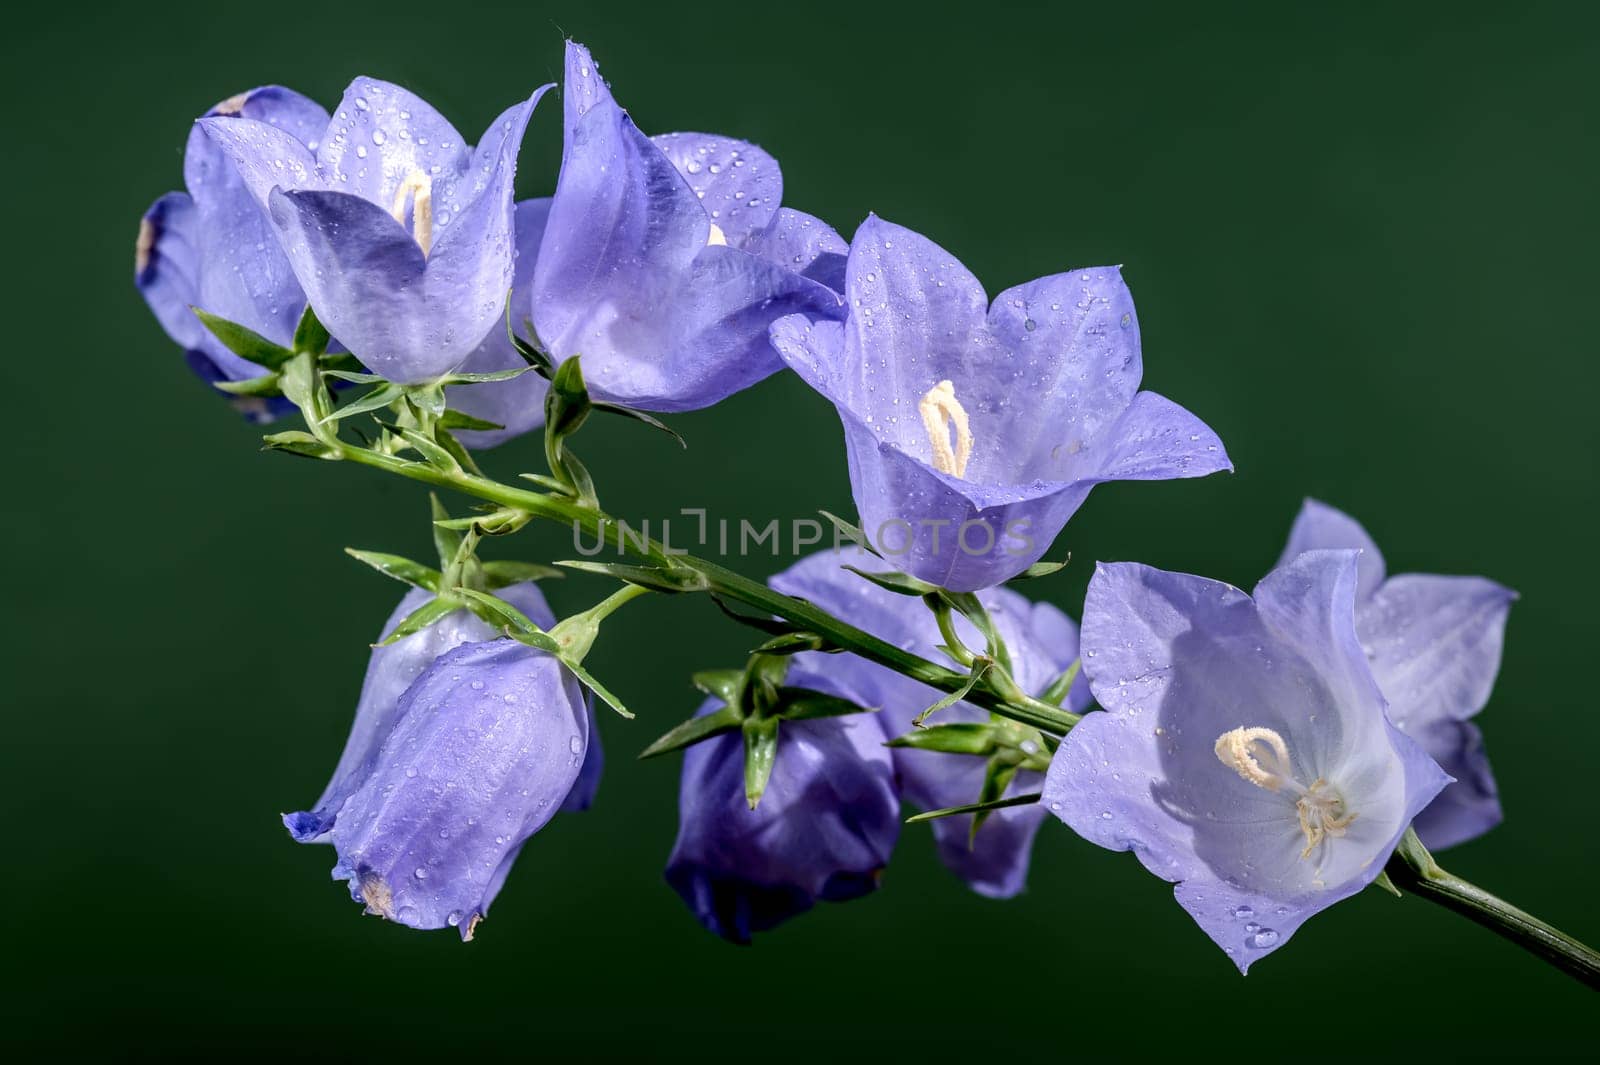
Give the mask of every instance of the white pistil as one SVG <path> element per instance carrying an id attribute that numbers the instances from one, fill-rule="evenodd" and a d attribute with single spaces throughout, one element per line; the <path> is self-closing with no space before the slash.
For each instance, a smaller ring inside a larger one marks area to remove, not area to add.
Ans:
<path id="1" fill-rule="evenodd" d="M 973 436 L 970 429 L 967 412 L 956 398 L 952 381 L 943 380 L 925 394 L 919 400 L 919 411 L 929 440 L 932 453 L 932 465 L 941 472 L 964 478 L 973 445 Z M 952 427 L 955 435 L 955 443 L 952 449 L 950 434 Z"/>
<path id="2" fill-rule="evenodd" d="M 1300 857 L 1307 858 L 1326 838 L 1341 838 L 1358 814 L 1347 811 L 1342 796 L 1324 779 L 1318 778 L 1310 786 L 1302 785 L 1294 775 L 1289 751 L 1283 737 L 1273 729 L 1262 727 L 1240 727 L 1218 736 L 1214 749 L 1219 759 L 1247 782 L 1271 792 L 1286 790 L 1297 797 L 1296 808 L 1299 826 L 1307 842 Z"/>
<path id="3" fill-rule="evenodd" d="M 710 229 L 707 241 L 707 246 L 729 246 L 725 233 L 715 222 L 710 224 Z"/>
<path id="4" fill-rule="evenodd" d="M 400 225 L 405 226 L 407 201 L 411 199 L 414 236 L 425 257 L 430 253 L 433 236 L 433 215 L 431 205 L 431 177 L 419 170 L 413 170 L 399 186 L 390 212 Z"/>

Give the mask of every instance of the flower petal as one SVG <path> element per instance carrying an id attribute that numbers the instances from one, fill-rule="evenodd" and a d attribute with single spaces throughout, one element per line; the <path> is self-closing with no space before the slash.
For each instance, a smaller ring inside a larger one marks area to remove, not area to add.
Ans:
<path id="1" fill-rule="evenodd" d="M 362 197 L 390 211 L 400 187 L 413 174 L 421 174 L 438 183 L 435 199 L 442 204 L 448 200 L 451 185 L 467 169 L 470 156 L 465 139 L 430 104 L 399 86 L 367 77 L 358 77 L 348 86 L 316 154 L 330 187 Z"/>
<path id="2" fill-rule="evenodd" d="M 1093 483 L 1121 480 L 1159 480 L 1202 476 L 1234 469 L 1217 434 L 1192 413 L 1154 392 L 1138 392 L 1127 410 L 1077 457 L 1074 472 Z"/>
<path id="3" fill-rule="evenodd" d="M 1474 839 L 1498 825 L 1504 819 L 1497 788 L 1478 728 L 1468 721 L 1440 720 L 1415 733 L 1418 743 L 1453 780 L 1416 817 L 1412 824 L 1423 844 L 1431 850 L 1441 850 Z"/>
<path id="4" fill-rule="evenodd" d="M 810 215 L 784 207 L 777 211 L 765 229 L 753 235 L 745 245 L 747 250 L 824 285 L 838 293 L 844 293 L 848 245 L 827 223 Z"/>
<path id="5" fill-rule="evenodd" d="M 746 242 L 769 225 L 781 201 L 783 185 L 781 170 L 776 160 L 757 145 L 708 133 L 682 132 L 654 136 L 651 141 L 664 153 L 684 178 L 730 246 L 744 247 Z"/>
<path id="6" fill-rule="evenodd" d="M 1353 549 L 1361 551 L 1357 597 L 1358 603 L 1365 603 L 1384 581 L 1386 570 L 1383 556 L 1364 528 L 1350 516 L 1324 503 L 1308 498 L 1304 502 L 1291 530 L 1288 542 L 1278 562 L 1281 566 L 1305 551 L 1323 549 Z"/>
<path id="7" fill-rule="evenodd" d="M 141 220 L 135 251 L 135 282 L 157 320 L 173 341 L 189 351 L 201 351 L 206 331 L 191 309 L 198 295 L 199 251 L 199 213 L 191 197 L 183 192 L 170 192 L 157 199 L 146 212 Z"/>
<path id="8" fill-rule="evenodd" d="M 592 697 L 586 696 L 588 728 L 588 741 L 579 775 L 561 806 L 561 812 L 566 813 L 587 811 L 591 806 L 597 794 L 604 765 L 604 757 Z"/>

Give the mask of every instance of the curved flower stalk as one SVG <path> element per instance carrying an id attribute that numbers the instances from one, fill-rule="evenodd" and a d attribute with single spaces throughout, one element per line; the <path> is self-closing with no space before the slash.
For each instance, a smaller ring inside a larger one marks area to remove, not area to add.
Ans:
<path id="1" fill-rule="evenodd" d="M 564 94 L 565 138 L 561 171 L 534 277 L 531 311 L 538 340 L 557 361 L 582 353 L 585 377 L 596 396 L 645 410 L 678 411 L 707 407 L 782 368 L 766 337 L 770 323 L 787 313 L 805 313 L 825 318 L 842 316 L 840 300 L 826 282 L 837 279 L 845 245 L 829 227 L 815 219 L 779 206 L 783 182 L 777 161 L 753 144 L 706 134 L 680 133 L 652 139 L 643 134 L 613 99 L 586 48 L 567 42 Z"/>
<path id="2" fill-rule="evenodd" d="M 706 928 L 733 943 L 748 944 L 754 933 L 766 931 L 824 901 L 846 901 L 874 891 L 899 833 L 899 799 L 884 733 L 872 713 L 786 722 L 779 733 L 771 774 L 758 806 L 747 803 L 744 743 L 737 731 L 715 736 L 686 750 L 680 786 L 680 829 L 666 868 L 666 878 Z M 715 698 L 700 706 L 697 718 L 721 708 Z M 821 688 L 797 669 L 790 682 Z"/>
<path id="3" fill-rule="evenodd" d="M 500 633 L 463 607 L 392 644 L 378 644 L 372 650 L 352 726 L 343 752 L 325 791 L 310 810 L 284 814 L 284 824 L 297 842 L 326 842 L 347 800 L 375 771 L 380 753 L 400 718 L 402 697 L 409 687 L 443 655 L 464 644 L 494 640 Z M 556 621 L 540 589 L 532 582 L 524 582 L 495 592 L 541 627 L 549 628 Z M 574 791 L 572 809 L 588 808 L 597 787 L 602 761 L 598 734 L 591 731 L 581 786 Z M 380 641 L 435 596 L 431 591 L 416 587 L 402 598 L 379 634 Z"/>
<path id="4" fill-rule="evenodd" d="M 267 369 L 233 352 L 202 324 L 193 307 L 238 324 L 281 346 L 289 347 L 307 301 L 274 236 L 270 222 L 221 149 L 198 128 L 192 128 L 187 141 L 184 162 L 185 192 L 170 192 L 156 200 L 142 218 L 135 251 L 135 283 L 166 333 L 185 350 L 191 368 L 208 383 L 245 381 L 263 375 Z M 280 86 L 264 86 L 233 96 L 207 111 L 203 119 L 220 123 L 241 121 L 267 124 L 310 152 L 328 123 L 328 112 L 308 98 Z M 250 419 L 264 423 L 293 408 L 286 401 L 269 402 L 257 397 L 234 397 L 233 404 Z"/>
<path id="5" fill-rule="evenodd" d="M 528 119 L 547 85 L 494 120 L 475 150 L 429 105 L 404 89 L 368 77 L 352 82 L 327 128 L 307 143 L 264 121 L 205 118 L 198 125 L 232 160 L 251 195 L 267 211 L 275 237 L 319 320 L 368 368 L 398 385 L 430 382 L 459 367 L 499 321 L 512 280 L 513 184 L 516 157 Z"/>
<path id="6" fill-rule="evenodd" d="M 1074 831 L 1104 848 L 1133 851 L 1149 871 L 1175 884 L 1176 899 L 1242 971 L 1286 942 L 1307 918 L 1373 882 L 1416 816 L 1451 780 L 1416 742 L 1395 728 L 1356 634 L 1358 552 L 1319 550 L 1302 553 L 1264 578 L 1251 596 L 1223 583 L 1134 564 L 1100 565 L 1091 582 L 1084 612 L 1083 661 L 1095 697 L 1106 712 L 1087 715 L 1064 739 L 1047 775 L 1043 801 Z"/>
<path id="7" fill-rule="evenodd" d="M 470 940 L 524 843 L 553 817 L 579 781 L 591 727 L 580 684 L 556 657 L 508 638 L 460 645 L 436 659 L 401 695 L 394 726 L 381 745 L 372 771 L 348 797 L 330 833 L 338 857 L 333 876 L 348 880 L 353 900 L 364 902 L 369 911 L 416 929 L 458 927 L 464 940 Z"/>
<path id="8" fill-rule="evenodd" d="M 1330 506 L 1308 498 L 1297 517 L 1280 565 L 1308 549 L 1360 549 L 1355 625 L 1396 727 L 1410 736 L 1455 780 L 1417 816 L 1414 827 L 1422 843 L 1431 850 L 1443 849 L 1482 835 L 1503 820 L 1498 794 L 1478 728 L 1469 720 L 1485 706 L 1500 666 L 1506 620 L 1516 593 L 1486 578 L 1413 574 L 1386 577 L 1384 557 L 1358 522 Z"/>
<path id="9" fill-rule="evenodd" d="M 769 581 L 776 590 L 807 600 L 912 653 L 937 658 L 944 639 L 933 614 L 918 598 L 895 594 L 843 567 L 881 574 L 886 562 L 858 549 L 812 554 Z M 994 898 L 1012 897 L 1024 889 L 1034 837 L 1046 814 L 1043 807 L 1033 803 L 993 810 L 975 833 L 971 814 L 938 818 L 931 823 L 941 860 L 977 893 Z M 992 589 L 979 595 L 1010 654 L 1015 681 L 1026 693 L 1041 694 L 1078 659 L 1077 625 L 1049 603 L 1033 603 L 1010 589 Z M 818 680 L 803 683 L 874 708 L 889 739 L 915 733 L 914 720 L 941 698 L 941 693 L 902 674 L 854 656 L 807 652 L 796 657 L 795 673 L 812 673 Z M 929 811 L 975 803 L 981 798 L 988 768 L 985 758 L 896 745 L 892 754 L 905 799 L 918 808 Z M 988 712 L 961 701 L 938 713 L 939 724 L 974 724 L 991 721 Z M 999 798 L 1039 792 L 1042 773 L 1021 769 Z M 1078 676 L 1067 698 L 1068 708 L 1080 712 L 1090 703 L 1087 682 Z M 969 646 L 983 646 L 977 630 L 965 617 L 955 619 L 957 635 Z M 1018 742 L 1039 748 L 1038 736 Z"/>
<path id="10" fill-rule="evenodd" d="M 979 281 L 948 253 L 919 234 L 870 216 L 852 241 L 846 276 L 847 323 L 787 317 L 774 324 L 771 340 L 784 361 L 836 407 L 844 427 L 854 499 L 867 537 L 900 568 L 924 580 L 958 592 L 999 585 L 1038 561 L 1095 484 L 1115 480 L 1155 480 L 1199 476 L 1232 468 L 1216 434 L 1186 410 L 1154 393 L 1139 391 L 1143 368 L 1132 299 L 1117 267 L 1098 268 L 1042 278 L 1002 293 L 989 305 Z"/>

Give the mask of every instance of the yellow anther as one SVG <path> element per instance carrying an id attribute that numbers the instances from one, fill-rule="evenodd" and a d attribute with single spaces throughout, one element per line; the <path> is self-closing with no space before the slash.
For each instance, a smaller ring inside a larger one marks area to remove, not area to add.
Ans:
<path id="1" fill-rule="evenodd" d="M 944 379 L 922 396 L 919 402 L 919 411 L 929 440 L 932 453 L 932 466 L 941 472 L 964 478 L 974 443 L 967 412 L 956 398 L 953 383 Z M 951 443 L 950 435 L 952 428 L 955 436 L 954 448 Z"/>
<path id="2" fill-rule="evenodd" d="M 1347 810 L 1342 796 L 1321 777 L 1307 787 L 1294 778 L 1288 745 L 1277 731 L 1263 727 L 1240 727 L 1218 736 L 1214 749 L 1219 759 L 1247 782 L 1270 792 L 1286 790 L 1297 796 L 1295 807 L 1299 827 L 1307 842 L 1300 857 L 1308 858 L 1325 839 L 1342 837 L 1357 815 Z"/>
<path id="3" fill-rule="evenodd" d="M 425 257 L 430 253 L 433 236 L 433 215 L 431 207 L 431 177 L 419 170 L 412 170 L 397 190 L 390 213 L 401 225 L 405 226 L 407 201 L 411 199 L 414 236 Z"/>

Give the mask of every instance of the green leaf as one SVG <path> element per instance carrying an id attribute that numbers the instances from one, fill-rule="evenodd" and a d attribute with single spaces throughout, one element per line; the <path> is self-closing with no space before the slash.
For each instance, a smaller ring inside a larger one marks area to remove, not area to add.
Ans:
<path id="1" fill-rule="evenodd" d="M 1071 557 L 1070 552 L 1066 558 L 1058 562 L 1038 562 L 1030 566 L 1012 580 L 1029 580 L 1051 575 L 1063 569 L 1070 563 Z"/>
<path id="2" fill-rule="evenodd" d="M 307 353 L 319 357 L 325 353 L 331 338 L 329 332 L 322 324 L 308 303 L 297 325 L 293 340 L 293 348 L 294 352 Z"/>
<path id="3" fill-rule="evenodd" d="M 1381 871 L 1376 878 L 1372 881 L 1372 885 L 1392 895 L 1397 898 L 1403 897 L 1400 891 L 1393 882 L 1386 871 Z"/>
<path id="4" fill-rule="evenodd" d="M 300 431 L 291 430 L 269 435 L 262 438 L 265 450 L 281 451 L 305 457 L 323 459 L 334 459 L 339 457 L 337 451 L 310 434 Z"/>
<path id="5" fill-rule="evenodd" d="M 447 449 L 417 430 L 395 426 L 386 425 L 385 428 L 401 437 L 418 452 L 428 464 L 446 472 L 459 473 L 463 469 Z"/>
<path id="6" fill-rule="evenodd" d="M 509 298 L 509 291 L 506 303 L 505 326 L 507 336 L 517 354 L 543 377 L 548 379 L 554 374 L 555 365 L 546 353 L 516 333 L 512 320 L 512 311 L 515 301 Z M 530 335 L 534 334 L 531 321 L 525 320 L 524 326 Z"/>
<path id="7" fill-rule="evenodd" d="M 331 377 L 339 380 L 357 384 L 379 384 L 386 383 L 386 379 L 377 374 L 336 368 L 325 368 L 321 371 L 325 377 Z"/>
<path id="8" fill-rule="evenodd" d="M 994 726 L 986 722 L 957 722 L 915 729 L 911 732 L 888 741 L 887 746 L 969 755 L 990 755 L 998 748 Z"/>
<path id="9" fill-rule="evenodd" d="M 796 688 L 781 688 L 778 701 L 773 713 L 789 721 L 811 720 L 867 712 L 876 712 L 877 708 L 865 707 L 848 700 L 810 689 Z"/>
<path id="10" fill-rule="evenodd" d="M 554 565 L 568 569 L 608 576 L 657 591 L 675 593 L 706 590 L 710 583 L 700 572 L 686 567 L 670 568 L 659 566 L 641 566 L 624 563 L 612 563 L 583 560 L 557 560 Z"/>
<path id="11" fill-rule="evenodd" d="M 440 572 L 400 556 L 346 548 L 346 553 L 389 577 L 427 590 L 437 594 L 440 588 L 441 576 Z"/>
<path id="12" fill-rule="evenodd" d="M 400 386 L 384 383 L 338 408 L 321 421 L 332 422 L 376 410 L 387 408 L 404 393 Z"/>
<path id="13" fill-rule="evenodd" d="M 901 572 L 889 572 L 875 573 L 845 564 L 842 568 L 857 575 L 882 588 L 902 595 L 920 597 L 940 592 L 939 587 Z"/>
<path id="14" fill-rule="evenodd" d="M 1042 793 L 1028 793 L 986 802 L 981 802 L 929 811 L 917 814 L 906 819 L 907 824 L 926 822 L 939 818 L 990 811 L 1019 806 L 1034 805 L 1042 799 Z"/>
<path id="15" fill-rule="evenodd" d="M 714 604 L 729 618 L 739 623 L 775 636 L 787 635 L 797 631 L 793 625 L 785 621 L 763 615 L 751 615 L 734 610 L 724 597 L 714 592 L 709 595 Z"/>
<path id="16" fill-rule="evenodd" d="M 468 600 L 468 604 L 480 618 L 497 629 L 512 629 L 514 635 L 537 635 L 545 638 L 549 645 L 539 642 L 530 644 L 557 654 L 559 646 L 535 623 L 513 605 L 498 597 L 475 589 L 459 588 L 455 593 Z"/>
<path id="17" fill-rule="evenodd" d="M 434 435 L 436 442 L 448 452 L 462 468 L 477 476 L 483 476 L 482 471 L 471 454 L 449 430 L 445 428 L 442 421 L 435 424 Z"/>
<path id="18" fill-rule="evenodd" d="M 459 549 L 462 538 L 457 531 L 448 527 L 444 523 L 450 521 L 450 516 L 435 493 L 430 492 L 429 497 L 431 510 L 433 543 L 439 561 L 440 571 L 447 567 Z"/>
<path id="19" fill-rule="evenodd" d="M 564 483 L 550 476 L 534 473 L 520 473 L 519 477 L 530 481 L 548 490 L 565 494 L 570 490 Z"/>
<path id="20" fill-rule="evenodd" d="M 776 717 L 751 716 L 744 719 L 741 726 L 744 742 L 744 772 L 746 799 L 751 810 L 756 809 L 768 785 L 777 753 L 780 719 Z"/>
<path id="21" fill-rule="evenodd" d="M 872 546 L 858 527 L 851 523 L 825 510 L 818 512 L 832 524 L 837 531 L 859 547 L 876 556 L 882 557 L 878 551 Z"/>
<path id="22" fill-rule="evenodd" d="M 558 579 L 565 577 L 565 572 L 550 566 L 526 562 L 501 560 L 481 563 L 482 571 L 489 587 L 492 590 L 531 581 Z"/>
<path id="23" fill-rule="evenodd" d="M 592 408 L 578 357 L 569 357 L 556 370 L 546 397 L 546 432 L 555 439 L 561 440 L 575 432 L 587 418 Z"/>
<path id="24" fill-rule="evenodd" d="M 758 646 L 752 653 L 785 655 L 810 651 L 843 650 L 829 645 L 825 638 L 815 632 L 798 631 L 785 633 L 775 636 Z"/>
<path id="25" fill-rule="evenodd" d="M 648 746 L 638 757 L 642 760 L 679 750 L 702 741 L 738 728 L 743 720 L 737 708 L 732 705 L 725 705 L 715 711 L 692 718 L 671 729 Z"/>
<path id="26" fill-rule="evenodd" d="M 636 716 L 626 708 L 621 701 L 589 673 L 577 662 L 563 658 L 563 664 L 575 675 L 582 685 L 594 693 L 599 699 L 624 718 L 632 719 Z"/>
<path id="27" fill-rule="evenodd" d="M 212 314 L 197 307 L 191 307 L 192 311 L 212 334 L 233 353 L 270 370 L 280 369 L 294 355 L 293 351 L 275 343 L 246 327 Z"/>
<path id="28" fill-rule="evenodd" d="M 695 673 L 691 679 L 695 687 L 701 691 L 714 696 L 731 705 L 737 705 L 740 701 L 740 696 L 744 683 L 744 673 L 739 670 L 714 670 Z"/>
<path id="29" fill-rule="evenodd" d="M 980 660 L 971 673 L 962 687 L 955 692 L 950 693 L 915 717 L 912 722 L 915 727 L 921 728 L 928 717 L 952 706 L 966 697 L 993 664 L 988 660 Z"/>
<path id="30" fill-rule="evenodd" d="M 219 390 L 232 395 L 245 396 L 281 396 L 280 376 L 275 372 L 243 380 L 235 381 L 222 380 L 213 382 L 213 386 Z"/>
<path id="31" fill-rule="evenodd" d="M 402 620 L 395 628 L 375 646 L 387 646 L 424 629 L 463 606 L 461 601 L 451 596 L 431 599 Z"/>
<path id="32" fill-rule="evenodd" d="M 482 372 L 453 373 L 448 375 L 442 380 L 442 384 L 447 385 L 500 382 L 513 379 L 533 370 L 533 366 L 529 365 L 500 371 Z"/>
<path id="33" fill-rule="evenodd" d="M 446 409 L 441 416 L 438 423 L 440 427 L 454 430 L 487 431 L 499 430 L 505 428 L 501 424 L 475 417 L 454 409 Z"/>
<path id="34" fill-rule="evenodd" d="M 645 412 L 617 404 L 597 401 L 591 401 L 592 410 L 621 416 L 638 421 L 667 434 L 679 443 L 681 448 L 687 449 L 687 442 L 683 437 L 664 422 Z"/>
<path id="35" fill-rule="evenodd" d="M 1073 661 L 1070 666 L 1053 681 L 1039 697 L 1044 702 L 1057 706 L 1061 706 L 1074 683 L 1081 669 L 1081 658 Z"/>
<path id="36" fill-rule="evenodd" d="M 1018 772 L 1018 763 L 1006 759 L 1002 754 L 990 758 L 986 768 L 985 777 L 978 804 L 987 808 L 976 811 L 969 833 L 968 843 L 969 849 L 975 846 L 976 835 L 993 810 L 992 804 L 1000 800 Z"/>

